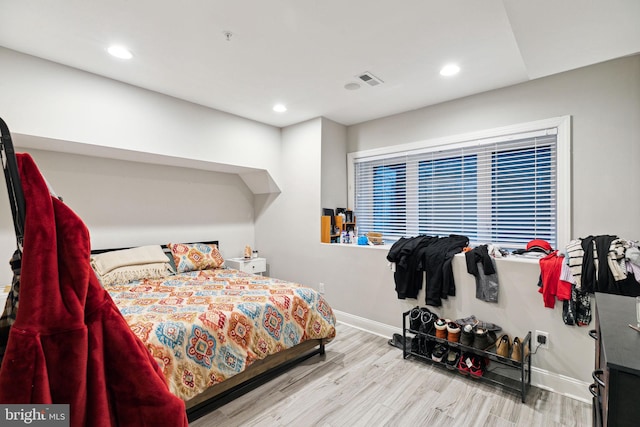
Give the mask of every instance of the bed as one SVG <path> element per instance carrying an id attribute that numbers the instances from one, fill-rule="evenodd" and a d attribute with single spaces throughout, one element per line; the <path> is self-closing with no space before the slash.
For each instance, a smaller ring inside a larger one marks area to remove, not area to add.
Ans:
<path id="1" fill-rule="evenodd" d="M 94 260 L 119 253 L 126 253 L 118 261 L 110 263 L 111 272 L 127 266 L 140 266 L 132 252 L 142 248 L 93 252 L 94 269 L 134 333 L 144 344 L 162 369 L 171 391 L 186 402 L 189 419 L 193 420 L 271 378 L 294 364 L 324 352 L 324 345 L 335 336 L 335 318 L 331 308 L 319 292 L 299 284 L 225 268 L 216 241 L 185 243 L 145 248 L 163 252 L 167 266 L 160 269 L 157 265 L 161 258 L 149 259 L 149 275 L 165 277 L 145 277 L 145 268 L 135 274 L 115 280 L 104 280 Z"/>
<path id="2" fill-rule="evenodd" d="M 90 251 L 89 231 L 78 216 L 55 195 L 29 155 L 15 153 L 6 123 L 0 119 L 0 150 L 16 236 L 13 297 L 6 304 L 17 310 L 19 290 L 20 306 L 17 317 L 8 317 L 6 345 L 0 367 L 0 403 L 61 403 L 69 405 L 72 425 L 79 426 L 90 420 L 93 425 L 186 425 L 185 406 L 189 420 L 195 419 L 311 356 L 324 353 L 324 345 L 335 336 L 335 318 L 330 307 L 319 293 L 302 285 L 225 268 L 216 242 L 169 244 L 164 249 L 158 244 L 145 249 L 149 263 L 139 264 L 121 253 L 138 249 Z"/>

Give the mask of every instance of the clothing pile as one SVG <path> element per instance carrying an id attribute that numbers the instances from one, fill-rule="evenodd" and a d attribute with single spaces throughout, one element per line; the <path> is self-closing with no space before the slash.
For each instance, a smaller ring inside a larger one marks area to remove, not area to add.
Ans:
<path id="1" fill-rule="evenodd" d="M 554 308 L 556 298 L 563 302 L 563 320 L 566 324 L 583 326 L 589 324 L 591 320 L 590 293 L 599 292 L 630 296 L 640 296 L 640 250 L 637 242 L 626 240 L 614 235 L 600 235 L 575 239 L 568 243 L 564 252 L 554 251 L 539 260 L 541 272 L 538 292 L 542 294 L 545 307 Z"/>
<path id="2" fill-rule="evenodd" d="M 599 292 L 631 296 L 640 295 L 640 251 L 638 247 L 638 242 L 626 240 L 614 235 L 599 235 L 573 240 L 566 246 L 566 255 L 569 268 L 577 289 L 588 293 Z"/>
<path id="3" fill-rule="evenodd" d="M 455 285 L 451 263 L 454 255 L 461 252 L 469 243 L 467 236 L 455 235 L 444 237 L 421 235 L 414 237 L 400 239 L 393 244 L 387 256 L 388 261 L 395 264 L 394 278 L 396 291 L 399 299 L 416 298 L 422 286 L 424 272 L 426 273 L 425 288 L 425 304 L 433 306 L 441 306 L 441 299 L 446 299 L 450 296 L 455 296 Z"/>

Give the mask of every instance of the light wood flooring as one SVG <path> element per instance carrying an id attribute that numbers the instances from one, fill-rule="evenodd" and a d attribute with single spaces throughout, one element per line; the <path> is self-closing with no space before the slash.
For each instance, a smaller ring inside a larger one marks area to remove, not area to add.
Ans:
<path id="1" fill-rule="evenodd" d="M 312 357 L 279 377 L 190 424 L 191 427 L 246 426 L 407 426 L 449 427 L 486 426 L 591 426 L 591 405 L 534 387 L 530 389 L 524 404 L 517 393 L 502 390 L 499 386 L 486 383 L 412 359 L 403 360 L 401 350 L 387 344 L 387 339 L 339 323 L 336 338 L 326 346 L 326 355 Z"/>

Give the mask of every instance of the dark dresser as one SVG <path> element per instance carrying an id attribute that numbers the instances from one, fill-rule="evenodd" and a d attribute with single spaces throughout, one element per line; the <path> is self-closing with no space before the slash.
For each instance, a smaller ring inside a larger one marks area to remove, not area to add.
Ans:
<path id="1" fill-rule="evenodd" d="M 640 333 L 630 328 L 629 324 L 636 325 L 636 319 L 635 298 L 610 294 L 596 293 L 595 298 L 596 304 L 595 323 L 596 329 L 589 332 L 596 341 L 595 356 L 595 369 L 592 375 L 595 382 L 589 386 L 590 390 L 593 395 L 593 404 L 594 426 L 640 426 Z"/>

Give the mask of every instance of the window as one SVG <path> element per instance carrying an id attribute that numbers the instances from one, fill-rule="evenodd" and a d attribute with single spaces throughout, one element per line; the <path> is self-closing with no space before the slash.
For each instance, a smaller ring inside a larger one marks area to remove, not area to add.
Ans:
<path id="1" fill-rule="evenodd" d="M 569 117 L 564 117 L 439 140 L 349 154 L 350 203 L 357 218 L 359 234 L 373 231 L 382 232 L 386 242 L 390 243 L 400 238 L 421 234 L 444 236 L 451 234 L 461 234 L 469 237 L 471 244 L 495 243 L 506 249 L 522 248 L 533 238 L 547 239 L 553 247 L 566 242 L 569 235 Z"/>
<path id="2" fill-rule="evenodd" d="M 372 229 L 385 229 L 396 234 L 401 234 L 405 231 L 406 217 L 406 164 L 401 163 L 389 165 L 377 165 L 373 167 L 373 191 L 371 192 L 374 202 L 370 205 L 373 212 L 372 221 L 373 219 Z"/>

